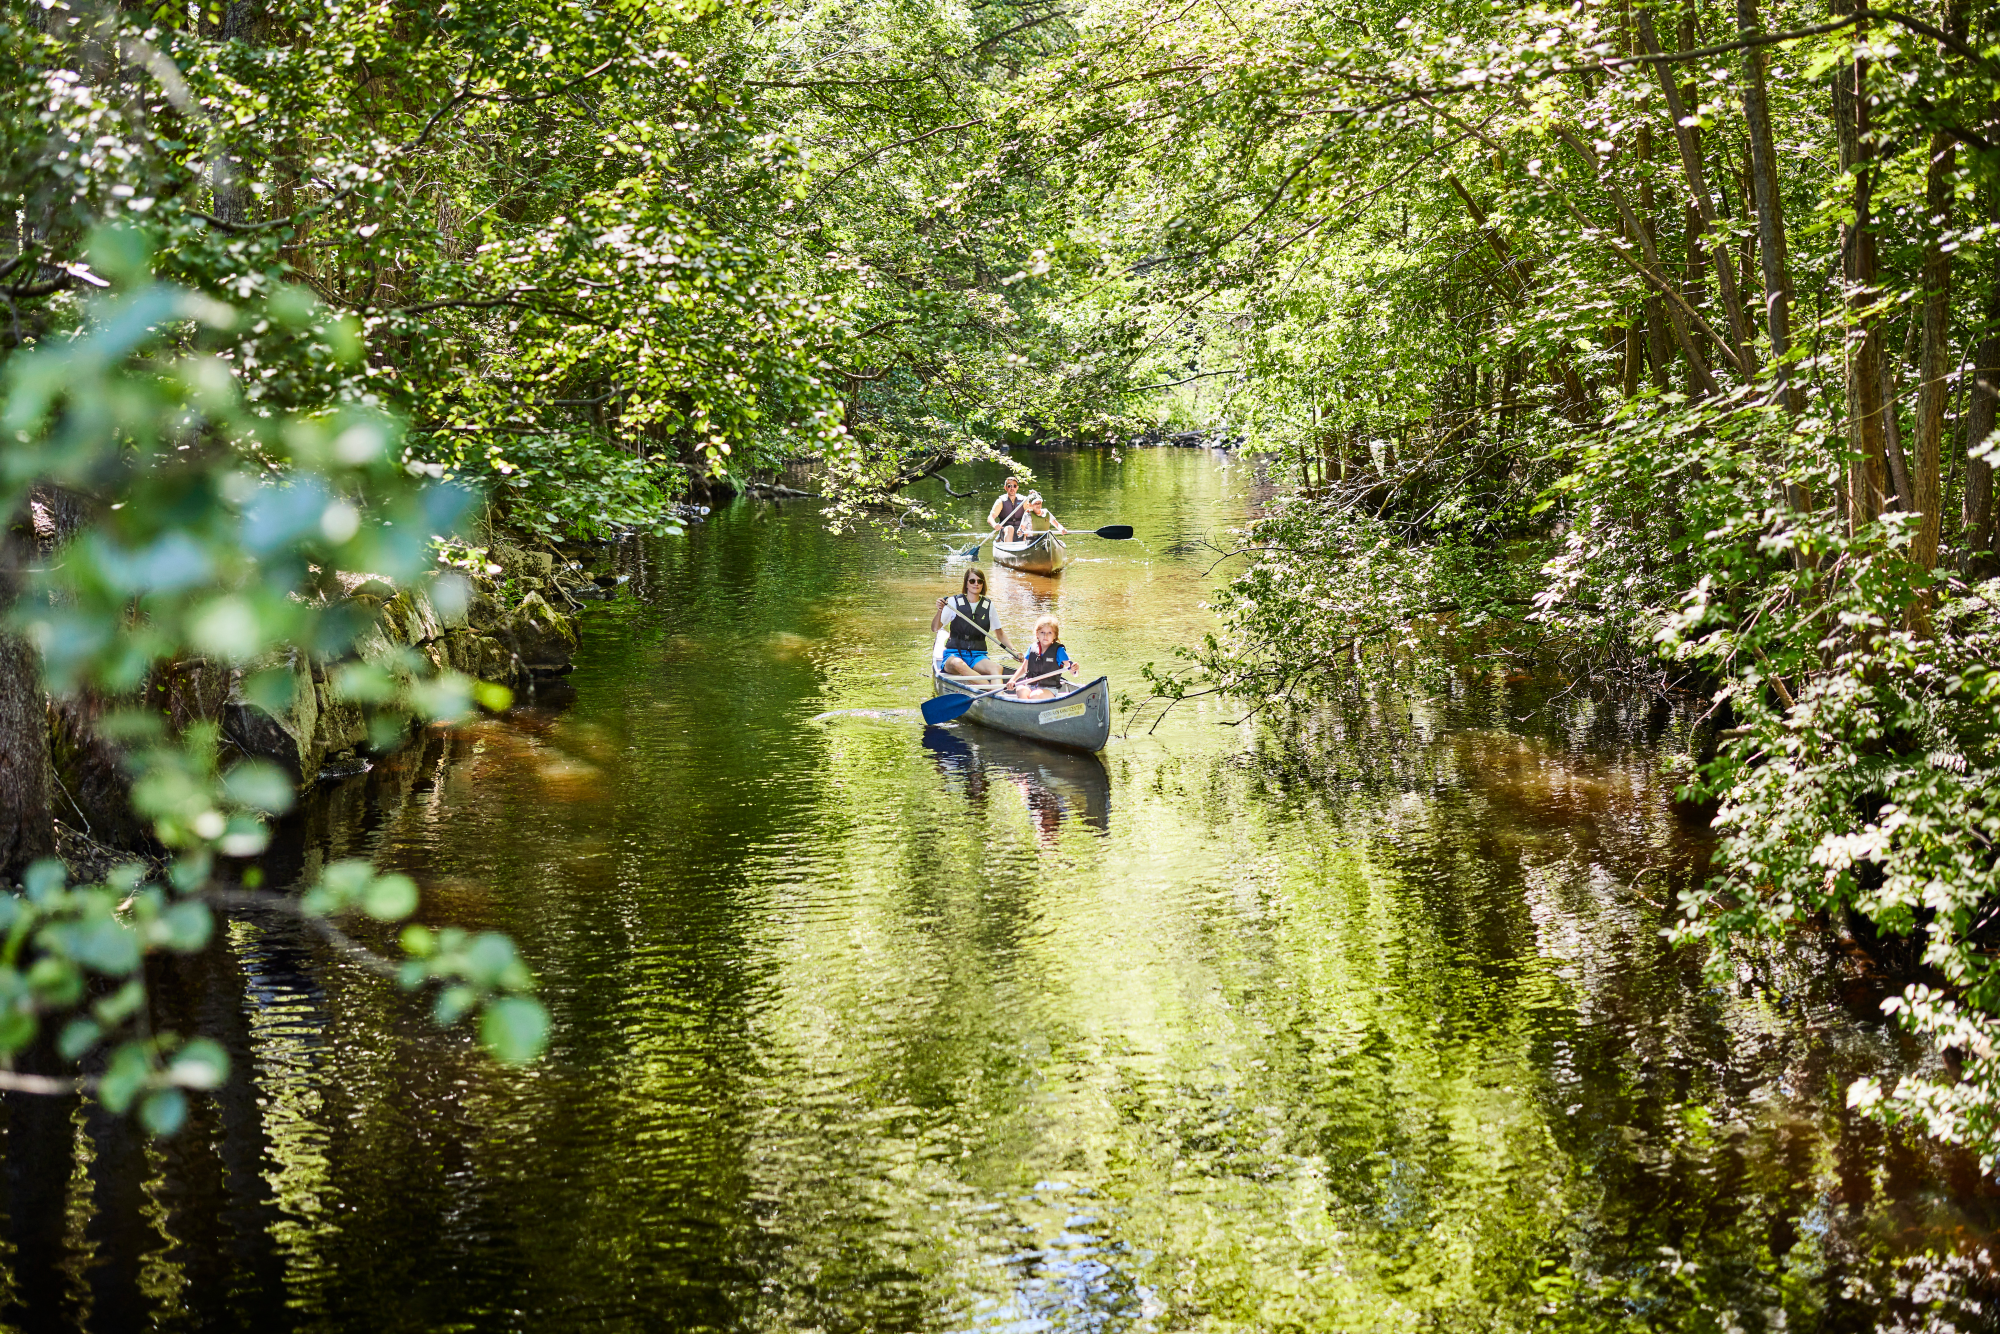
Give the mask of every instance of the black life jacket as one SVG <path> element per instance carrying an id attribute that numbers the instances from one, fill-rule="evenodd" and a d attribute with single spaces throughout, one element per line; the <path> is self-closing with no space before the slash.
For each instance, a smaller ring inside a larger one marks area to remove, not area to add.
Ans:
<path id="1" fill-rule="evenodd" d="M 1019 526 L 1026 509 L 1025 501 L 1017 496 L 1009 500 L 1003 493 L 1002 506 L 998 521 L 1000 528 Z"/>
<path id="2" fill-rule="evenodd" d="M 990 603 L 983 598 L 976 604 L 968 603 L 962 594 L 953 596 L 947 603 L 948 629 L 947 648 L 956 650 L 985 652 L 987 647 L 985 638 L 965 622 L 969 620 L 985 631 L 992 628 Z M 964 616 L 952 615 L 953 611 L 964 612 Z"/>
<path id="3" fill-rule="evenodd" d="M 1058 641 L 1050 645 L 1045 655 L 1039 647 L 1030 650 L 1025 657 L 1026 668 L 1022 684 L 1032 688 L 1060 691 L 1066 687 L 1060 677 L 1052 674 L 1058 672 L 1062 665 L 1060 657 L 1064 647 Z"/>

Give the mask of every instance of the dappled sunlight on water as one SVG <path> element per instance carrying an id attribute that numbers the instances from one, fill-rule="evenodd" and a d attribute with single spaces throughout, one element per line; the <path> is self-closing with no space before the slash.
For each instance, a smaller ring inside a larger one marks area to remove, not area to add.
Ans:
<path id="1" fill-rule="evenodd" d="M 428 920 L 513 932 L 542 978 L 557 1026 L 551 1056 L 531 1072 L 497 1070 L 399 993 L 270 917 L 232 921 L 227 952 L 178 984 L 182 1003 L 232 1040 L 242 1077 L 152 1169 L 100 1152 L 68 1191 L 91 1247 L 63 1250 L 62 1293 L 95 1284 L 97 1309 L 191 1327 L 1026 1331 L 1713 1328 L 1865 1329 L 1878 1311 L 1980 1327 L 1963 1303 L 1992 1291 L 1985 1241 L 2000 1211 L 1964 1158 L 1850 1119 L 1845 1082 L 1915 1059 L 1809 959 L 1783 988 L 1715 988 L 1659 939 L 1666 904 L 1703 874 L 1708 845 L 1673 802 L 1658 761 L 1687 737 L 1672 711 L 1463 680 L 1449 699 L 1342 698 L 1283 726 L 1235 722 L 1242 708 L 1196 700 L 1086 758 L 957 725 L 923 729 L 930 608 L 961 567 L 818 528 L 814 508 L 742 504 L 689 535 L 624 552 L 634 598 L 593 611 L 571 695 L 427 739 L 338 791 L 302 824 L 291 873 L 362 853 L 419 878 Z M 1067 523 L 1133 522 L 1147 546 L 1100 544 L 1058 580 L 995 574 L 995 599 L 1019 642 L 1034 614 L 1057 611 L 1074 653 L 1120 687 L 1206 627 L 1211 552 L 1192 545 L 1247 512 L 1250 468 L 1168 452 L 1030 457 Z M 77 1296 L 48 1307 L 85 1324 Z"/>

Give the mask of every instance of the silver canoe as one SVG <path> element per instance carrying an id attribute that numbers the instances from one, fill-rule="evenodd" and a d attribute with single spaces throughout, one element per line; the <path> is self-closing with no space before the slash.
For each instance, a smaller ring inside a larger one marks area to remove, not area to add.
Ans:
<path id="1" fill-rule="evenodd" d="M 975 701 L 963 716 L 983 726 L 1061 748 L 1093 753 L 1102 749 L 1108 741 L 1110 726 L 1110 702 L 1108 678 L 1101 677 L 1063 695 L 1043 700 L 1022 700 L 996 695 Z M 982 687 L 934 671 L 934 694 L 979 694 Z"/>
<path id="2" fill-rule="evenodd" d="M 994 562 L 1028 573 L 1048 575 L 1059 574 L 1067 562 L 1067 548 L 1053 532 L 1042 532 L 1018 542 L 993 541 Z"/>

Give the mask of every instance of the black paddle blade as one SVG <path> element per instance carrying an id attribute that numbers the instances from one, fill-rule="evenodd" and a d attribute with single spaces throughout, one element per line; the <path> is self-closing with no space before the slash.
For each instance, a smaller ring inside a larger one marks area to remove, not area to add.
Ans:
<path id="1" fill-rule="evenodd" d="M 1094 535 L 1103 538 L 1118 540 L 1131 539 L 1134 535 L 1134 530 L 1132 526 L 1126 525 L 1108 525 L 1094 531 Z"/>
<path id="2" fill-rule="evenodd" d="M 957 718 L 964 714 L 975 700 L 971 695 L 952 693 L 932 697 L 923 702 L 920 709 L 924 722 L 928 725 L 939 725 Z"/>

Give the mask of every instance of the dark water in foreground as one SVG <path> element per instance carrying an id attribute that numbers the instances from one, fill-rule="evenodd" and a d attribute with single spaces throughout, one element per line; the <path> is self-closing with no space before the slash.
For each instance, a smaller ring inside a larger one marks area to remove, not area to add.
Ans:
<path id="1" fill-rule="evenodd" d="M 176 1140 L 152 1144 L 83 1102 L 6 1102 L 0 1299 L 18 1329 L 1002 1331 L 1993 1328 L 1995 1289 L 1986 1252 L 2000 1209 L 1966 1161 L 1849 1119 L 1841 1093 L 1855 1075 L 1904 1069 L 1896 1036 L 1862 1021 L 1865 982 L 1715 990 L 1657 940 L 1662 910 L 1703 854 L 1654 775 L 1678 724 L 1626 708 L 1482 684 L 1445 705 L 1352 704 L 1290 739 L 1197 704 L 1087 760 L 964 729 L 928 735 L 906 718 L 808 721 L 825 709 L 911 708 L 923 695 L 929 602 L 946 587 L 931 549 L 824 534 L 813 510 L 740 504 L 690 535 L 626 552 L 635 598 L 591 613 L 572 701 L 430 738 L 331 795 L 301 830 L 308 862 L 361 853 L 419 878 L 429 919 L 512 931 L 541 975 L 557 1028 L 550 1058 L 527 1072 L 496 1068 L 394 991 L 274 918 L 236 918 L 220 951 L 170 981 L 172 1021 L 227 1036 L 239 1075 Z M 1057 607 L 1076 655 L 1134 689 L 1137 666 L 1204 630 L 1212 553 L 1192 544 L 1247 512 L 1253 479 L 1192 451 L 1031 457 L 1060 515 L 1137 524 L 1145 545 L 1096 543 L 1060 582 L 998 574 L 1009 625 Z"/>

